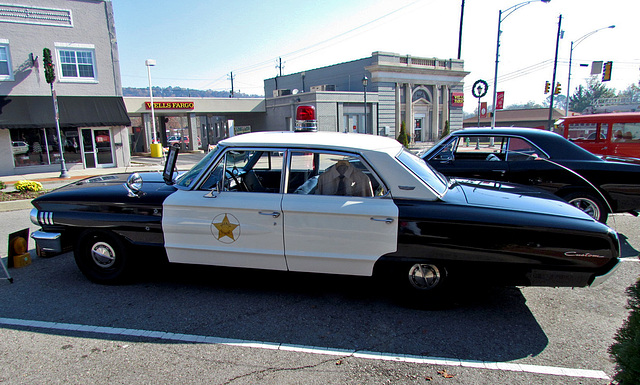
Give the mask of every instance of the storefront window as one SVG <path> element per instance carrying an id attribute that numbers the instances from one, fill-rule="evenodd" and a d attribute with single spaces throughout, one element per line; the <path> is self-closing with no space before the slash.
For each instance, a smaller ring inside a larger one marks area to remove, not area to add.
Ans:
<path id="1" fill-rule="evenodd" d="M 45 129 L 10 129 L 13 155 L 15 167 L 46 165 L 60 163 L 60 159 L 58 143 L 58 139 L 55 128 L 49 128 Z M 64 154 L 66 163 L 81 163 L 80 150 L 78 146 L 78 130 L 75 128 L 63 128 L 61 131 L 62 140 L 64 144 Z"/>

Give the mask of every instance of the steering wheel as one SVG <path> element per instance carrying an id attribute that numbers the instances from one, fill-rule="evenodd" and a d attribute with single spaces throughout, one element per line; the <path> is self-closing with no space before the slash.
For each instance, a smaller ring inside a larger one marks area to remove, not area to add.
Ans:
<path id="1" fill-rule="evenodd" d="M 238 177 L 240 173 L 237 167 L 238 166 L 234 166 L 231 171 L 227 170 L 226 169 L 226 173 L 230 176 L 226 177 L 228 178 L 230 177 L 234 181 L 236 185 L 238 190 L 243 191 L 248 191 L 248 187 L 244 184 L 243 180 Z"/>

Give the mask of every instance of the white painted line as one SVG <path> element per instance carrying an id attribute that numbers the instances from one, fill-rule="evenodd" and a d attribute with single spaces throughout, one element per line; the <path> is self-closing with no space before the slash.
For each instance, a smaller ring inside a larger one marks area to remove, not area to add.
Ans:
<path id="1" fill-rule="evenodd" d="M 136 336 L 164 340 L 211 344 L 226 345 L 249 348 L 287 351 L 311 354 L 334 355 L 340 357 L 350 357 L 373 360 L 380 360 L 420 364 L 450 366 L 481 369 L 532 373 L 558 376 L 610 380 L 605 371 L 522 364 L 509 362 L 497 362 L 470 360 L 462 360 L 454 358 L 394 354 L 370 351 L 360 351 L 311 346 L 297 345 L 223 338 L 199 335 L 174 333 L 158 331 L 107 327 L 88 325 L 50 322 L 7 318 L 0 318 L 0 325 L 40 328 L 44 329 L 66 331 L 77 331 L 96 334 Z"/>

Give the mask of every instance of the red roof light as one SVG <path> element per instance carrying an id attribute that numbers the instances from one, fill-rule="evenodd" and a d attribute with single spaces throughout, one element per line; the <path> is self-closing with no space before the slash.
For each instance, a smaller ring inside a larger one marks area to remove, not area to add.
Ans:
<path id="1" fill-rule="evenodd" d="M 315 120 L 315 108 L 316 107 L 304 105 L 306 106 L 299 106 L 297 107 L 296 116 L 296 120 Z"/>

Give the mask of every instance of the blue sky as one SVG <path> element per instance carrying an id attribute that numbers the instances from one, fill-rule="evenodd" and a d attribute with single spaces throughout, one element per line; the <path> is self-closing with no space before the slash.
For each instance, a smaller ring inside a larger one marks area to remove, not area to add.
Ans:
<path id="1" fill-rule="evenodd" d="M 262 0 L 184 0 L 113 0 L 123 86 L 148 87 L 145 59 L 156 59 L 157 65 L 151 69 L 153 85 L 201 89 L 230 90 L 229 74 L 233 71 L 235 92 L 263 94 L 263 80 L 277 75 L 277 59 L 282 56 L 284 75 L 369 56 L 373 51 L 385 51 L 421 57 L 457 58 L 461 0 L 324 0 L 320 1 Z M 521 8 L 502 21 L 498 91 L 505 91 L 506 105 L 531 101 L 541 103 L 545 98 L 543 91 L 545 80 L 551 81 L 559 14 L 563 16 L 564 39 L 560 40 L 557 79 L 566 91 L 570 43 L 593 30 L 611 25 L 617 28 L 603 30 L 586 39 L 574 49 L 571 88 L 584 83 L 590 72 L 577 64 L 595 60 L 614 61 L 613 80 L 607 85 L 621 90 L 640 80 L 640 24 L 638 20 L 640 0 L 552 0 L 547 4 L 536 2 Z M 493 84 L 498 12 L 521 2 L 517 0 L 465 0 L 462 54 L 466 70 L 471 72 L 465 79 L 465 111 L 473 111 L 478 101 L 470 95 L 471 86 L 478 78 Z"/>

